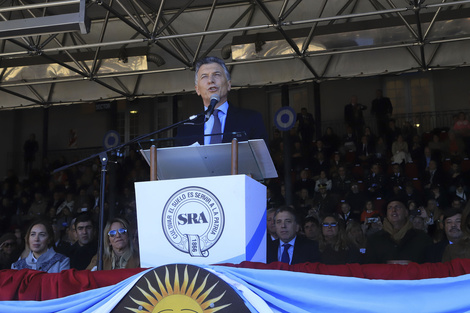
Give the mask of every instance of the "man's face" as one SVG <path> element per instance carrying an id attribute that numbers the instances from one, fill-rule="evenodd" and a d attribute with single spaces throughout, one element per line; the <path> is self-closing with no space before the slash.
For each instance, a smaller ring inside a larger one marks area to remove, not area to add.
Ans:
<path id="1" fill-rule="evenodd" d="M 79 243 L 81 246 L 85 245 L 89 243 L 93 240 L 93 226 L 91 221 L 87 221 L 85 222 L 79 222 L 76 226 L 77 239 Z"/>
<path id="2" fill-rule="evenodd" d="M 350 207 L 347 203 L 343 203 L 342 205 L 341 203 L 341 211 L 345 214 L 349 213 L 350 209 Z"/>
<path id="3" fill-rule="evenodd" d="M 461 216 L 463 216 L 459 213 L 460 214 L 455 214 L 454 216 L 446 218 L 444 222 L 444 229 L 447 237 L 449 241 L 455 242 L 456 241 L 462 236 L 461 225 Z"/>
<path id="4" fill-rule="evenodd" d="M 408 211 L 402 203 L 398 201 L 391 201 L 387 206 L 387 218 L 395 228 L 401 228 L 406 222 L 409 214 Z"/>
<path id="5" fill-rule="evenodd" d="M 271 236 L 272 235 L 276 236 L 276 226 L 275 222 L 274 217 L 275 212 L 272 212 L 267 214 L 267 226 L 268 232 Z"/>
<path id="6" fill-rule="evenodd" d="M 227 95 L 231 88 L 231 82 L 227 80 L 223 67 L 217 63 L 211 63 L 207 64 L 203 64 L 199 69 L 197 76 L 197 84 L 195 87 L 197 94 L 202 97 L 205 106 L 207 107 L 210 103 L 210 99 L 213 94 L 218 94 L 220 98 L 219 105 L 223 104 L 227 99 Z"/>
<path id="7" fill-rule="evenodd" d="M 276 232 L 281 241 L 286 243 L 292 240 L 296 235 L 299 230 L 299 226 L 297 223 L 293 214 L 287 211 L 283 211 L 278 213 L 275 217 L 276 228 Z"/>

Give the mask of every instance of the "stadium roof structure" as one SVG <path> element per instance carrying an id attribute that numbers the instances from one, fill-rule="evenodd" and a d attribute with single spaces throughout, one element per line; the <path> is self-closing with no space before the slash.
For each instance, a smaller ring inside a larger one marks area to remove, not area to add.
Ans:
<path id="1" fill-rule="evenodd" d="M 55 0 L 0 0 L 0 109 L 22 108 L 119 99 L 132 99 L 190 92 L 194 90 L 194 64 L 201 57 L 212 55 L 224 58 L 232 73 L 232 85 L 236 88 L 352 78 L 463 67 L 470 63 L 470 0 L 453 1 L 439 0 L 247 0 Z"/>

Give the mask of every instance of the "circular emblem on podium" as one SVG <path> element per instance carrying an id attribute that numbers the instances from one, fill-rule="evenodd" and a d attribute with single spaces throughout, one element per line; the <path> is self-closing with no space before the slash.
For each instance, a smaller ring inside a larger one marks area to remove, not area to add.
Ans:
<path id="1" fill-rule="evenodd" d="M 165 205 L 162 215 L 162 224 L 165 236 L 172 246 L 181 252 L 188 253 L 193 257 L 207 257 L 209 254 L 209 249 L 215 245 L 223 232 L 225 222 L 223 209 L 221 204 L 217 197 L 209 191 L 200 187 L 186 187 L 175 192 L 168 200 Z"/>
<path id="2" fill-rule="evenodd" d="M 296 114 L 295 110 L 291 107 L 288 106 L 284 106 L 279 109 L 276 113 L 274 119 L 275 124 L 278 129 L 282 131 L 287 131 L 291 129 L 295 124 L 296 120 Z"/>

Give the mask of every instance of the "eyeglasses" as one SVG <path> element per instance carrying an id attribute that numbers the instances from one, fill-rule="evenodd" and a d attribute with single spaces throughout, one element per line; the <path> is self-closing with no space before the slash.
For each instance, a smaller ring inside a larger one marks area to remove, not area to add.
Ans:
<path id="1" fill-rule="evenodd" d="M 331 227 L 329 226 L 333 227 L 336 227 L 337 225 L 337 223 L 323 223 L 322 226 L 325 227 Z"/>
<path id="2" fill-rule="evenodd" d="M 127 234 L 127 229 L 123 228 L 121 228 L 117 230 L 111 230 L 108 232 L 108 236 L 112 237 L 117 236 L 115 235 L 119 232 L 120 236 L 121 235 Z"/>
<path id="3" fill-rule="evenodd" d="M 5 244 L 4 242 L 2 246 L 5 247 L 10 247 L 14 245 L 14 243 L 10 242 L 5 242 Z"/>

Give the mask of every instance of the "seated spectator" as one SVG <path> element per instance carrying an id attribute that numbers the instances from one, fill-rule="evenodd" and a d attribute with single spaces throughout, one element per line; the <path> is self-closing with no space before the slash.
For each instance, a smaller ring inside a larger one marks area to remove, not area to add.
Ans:
<path id="1" fill-rule="evenodd" d="M 271 208 L 267 210 L 267 232 L 268 242 L 270 238 L 270 240 L 273 241 L 277 239 L 278 239 L 278 237 L 276 231 L 276 226 L 275 222 L 274 217 L 275 214 L 277 209 L 273 208 Z"/>
<path id="2" fill-rule="evenodd" d="M 378 164 L 374 164 L 371 166 L 371 170 L 370 172 L 367 176 L 365 181 L 365 185 L 370 197 L 373 198 L 382 197 L 384 193 L 385 181 L 385 177 L 381 172 L 380 166 Z"/>
<path id="3" fill-rule="evenodd" d="M 327 174 L 330 168 L 329 160 L 325 158 L 325 156 L 323 152 L 319 152 L 315 154 L 315 158 L 312 161 L 310 166 L 313 179 L 317 180 L 319 178 L 320 174 L 321 171 L 325 171 Z"/>
<path id="4" fill-rule="evenodd" d="M 351 186 L 353 182 L 353 177 L 346 172 L 346 167 L 341 165 L 338 169 L 338 176 L 334 177 L 332 181 L 332 192 L 337 194 L 341 197 L 343 197 L 351 190 Z"/>
<path id="5" fill-rule="evenodd" d="M 422 144 L 421 139 L 418 135 L 414 135 L 412 138 L 412 141 L 410 146 L 409 147 L 410 155 L 413 161 L 419 160 L 420 158 L 423 154 L 424 153 Z"/>
<path id="6" fill-rule="evenodd" d="M 443 144 L 440 140 L 440 138 L 438 134 L 434 133 L 432 137 L 432 142 L 431 140 L 428 144 L 429 149 L 430 147 L 432 157 L 437 160 L 442 160 L 443 154 Z"/>
<path id="7" fill-rule="evenodd" d="M 340 167 L 344 167 L 345 165 L 344 161 L 341 159 L 341 155 L 337 150 L 335 153 L 334 151 L 333 157 L 330 163 L 330 170 L 329 172 L 331 177 L 334 179 L 339 175 L 339 169 Z"/>
<path id="8" fill-rule="evenodd" d="M 391 147 L 392 157 L 391 159 L 393 163 L 400 164 L 404 163 L 412 161 L 411 160 L 411 158 L 408 147 L 408 143 L 404 140 L 402 135 L 398 135 L 397 139 L 393 142 Z"/>
<path id="9" fill-rule="evenodd" d="M 392 166 L 392 173 L 388 175 L 387 180 L 387 189 L 389 190 L 395 186 L 400 186 L 401 189 L 405 190 L 405 185 L 407 181 L 407 177 L 403 174 L 402 167 L 397 163 L 393 163 Z"/>
<path id="10" fill-rule="evenodd" d="M 365 203 L 364 208 L 364 209 L 361 215 L 360 221 L 368 223 L 369 221 L 368 219 L 373 217 L 375 216 L 379 216 L 380 214 L 379 210 L 375 209 L 373 203 L 371 200 L 369 200 Z"/>
<path id="11" fill-rule="evenodd" d="M 78 270 L 82 270 L 86 269 L 94 255 L 96 254 L 98 249 L 97 242 L 95 239 L 96 235 L 96 231 L 94 226 L 92 217 L 87 213 L 82 213 L 77 216 L 74 223 L 77 236 L 77 241 L 71 246 L 69 254 L 70 259 L 71 263 L 71 268 L 74 268 Z"/>
<path id="12" fill-rule="evenodd" d="M 326 185 L 320 185 L 319 188 L 319 192 L 314 195 L 313 200 L 313 206 L 314 206 L 318 207 L 320 215 L 323 216 L 334 213 L 336 210 L 338 202 L 338 199 L 334 196 L 327 190 Z"/>
<path id="13" fill-rule="evenodd" d="M 347 151 L 356 151 L 357 138 L 356 137 L 354 134 L 352 127 L 348 126 L 345 134 L 342 139 L 342 150 L 344 155 Z"/>
<path id="14" fill-rule="evenodd" d="M 461 184 L 458 184 L 456 189 L 455 192 L 455 196 L 461 199 L 461 201 L 466 203 L 469 200 L 468 195 L 464 188 L 464 186 L 461 182 Z"/>
<path id="15" fill-rule="evenodd" d="M 436 185 L 443 185 L 445 181 L 445 178 L 440 169 L 436 160 L 432 159 L 431 161 L 430 159 L 429 165 L 425 171 L 423 176 L 421 177 L 422 183 L 424 187 L 425 190 L 429 190 L 433 184 Z"/>
<path id="16" fill-rule="evenodd" d="M 352 213 L 351 207 L 348 202 L 343 201 L 340 206 L 339 218 L 343 220 L 344 224 L 346 224 L 350 222 L 351 221 L 359 221 L 360 219 L 360 215 L 353 212 Z"/>
<path id="17" fill-rule="evenodd" d="M 302 170 L 301 170 L 299 175 L 300 175 L 299 179 L 295 181 L 294 185 L 294 189 L 296 193 L 297 192 L 304 188 L 306 188 L 311 194 L 314 190 L 315 184 L 314 180 L 310 178 L 310 174 L 308 169 L 304 169 Z"/>
<path id="18" fill-rule="evenodd" d="M 448 132 L 448 138 L 444 141 L 443 146 L 443 157 L 448 158 L 452 158 L 463 159 L 465 156 L 465 145 L 462 139 L 456 135 L 455 131 L 452 130 Z"/>
<path id="19" fill-rule="evenodd" d="M 303 231 L 307 239 L 308 239 L 319 242 L 321 235 L 321 228 L 319 222 L 315 217 L 311 216 L 306 216 L 308 217 L 304 220 L 303 227 Z"/>
<path id="20" fill-rule="evenodd" d="M 365 192 L 360 190 L 358 182 L 353 181 L 351 185 L 350 189 L 345 198 L 345 201 L 350 204 L 352 211 L 357 214 L 362 214 L 362 211 L 366 202 L 370 199 L 366 194 Z"/>
<path id="21" fill-rule="evenodd" d="M 12 263 L 16 261 L 21 253 L 21 250 L 19 250 L 16 240 L 16 236 L 12 233 L 7 233 L 0 237 L 0 270 L 7 269 L 11 268 Z"/>
<path id="22" fill-rule="evenodd" d="M 313 200 L 310 196 L 309 192 L 306 188 L 302 188 L 304 189 L 301 189 L 296 199 L 296 209 L 297 207 L 300 215 L 301 213 L 301 216 L 306 216 L 308 211 L 313 205 Z"/>
<path id="23" fill-rule="evenodd" d="M 462 212 L 460 228 L 462 232 L 462 236 L 460 238 L 457 243 L 449 245 L 445 248 L 442 260 L 444 262 L 450 261 L 457 258 L 466 259 L 470 258 L 470 202 L 467 202 L 466 206 Z"/>
<path id="24" fill-rule="evenodd" d="M 136 268 L 140 267 L 140 262 L 139 255 L 133 246 L 133 232 L 130 228 L 128 221 L 122 218 L 114 218 L 105 226 L 103 235 L 104 239 L 103 270 L 107 270 L 128 268 Z M 91 270 L 96 268 L 98 264 L 98 257 L 95 255 L 86 269 Z"/>
<path id="25" fill-rule="evenodd" d="M 267 258 L 267 263 L 279 261 L 289 264 L 295 264 L 309 262 L 317 262 L 320 260 L 320 256 L 318 248 L 318 243 L 298 235 L 300 228 L 299 219 L 294 209 L 289 206 L 282 206 L 277 210 L 275 214 L 276 232 L 279 238 L 275 241 L 273 245 L 268 245 Z"/>
<path id="26" fill-rule="evenodd" d="M 456 244 L 460 239 L 462 235 L 461 227 L 462 215 L 462 211 L 459 209 L 449 209 L 444 212 L 443 219 L 444 228 L 445 234 L 445 238 L 438 242 L 430 246 L 427 252 L 427 262 L 441 262 L 445 250 L 448 245 Z"/>
<path id="27" fill-rule="evenodd" d="M 432 244 L 432 240 L 428 235 L 421 231 L 414 229 L 409 219 L 409 212 L 405 205 L 400 201 L 395 200 L 388 203 L 387 208 L 387 214 L 383 224 L 383 230 L 377 232 L 368 238 L 366 253 L 368 263 L 403 263 L 414 262 L 421 263 L 425 262 L 426 256 L 426 249 Z"/>
<path id="28" fill-rule="evenodd" d="M 377 138 L 369 126 L 366 126 L 364 129 L 364 134 L 367 138 L 367 141 L 370 146 L 374 149 L 375 149 L 375 145 L 377 140 Z"/>
<path id="29" fill-rule="evenodd" d="M 373 216 L 369 218 L 361 225 L 366 238 L 368 238 L 379 231 L 383 230 L 383 220 L 381 216 L 379 215 L 373 215 Z"/>
<path id="30" fill-rule="evenodd" d="M 315 185 L 315 192 L 319 192 L 320 185 L 325 185 L 327 190 L 330 191 L 332 188 L 332 180 L 327 177 L 327 174 L 325 170 L 322 170 L 320 173 L 319 178 L 316 180 Z"/>
<path id="31" fill-rule="evenodd" d="M 319 244 L 319 248 L 321 255 L 321 262 L 325 264 L 329 264 L 333 265 L 337 264 L 356 263 L 360 263 L 360 255 L 359 250 L 354 247 L 348 242 L 343 224 L 335 217 L 330 215 L 325 217 L 322 222 L 322 236 Z"/>
<path id="32" fill-rule="evenodd" d="M 358 145 L 358 148 L 356 153 L 357 161 L 358 163 L 363 165 L 364 166 L 369 167 L 371 163 L 375 160 L 375 151 L 373 145 L 370 144 L 366 135 L 361 136 L 361 141 Z"/>
<path id="33" fill-rule="evenodd" d="M 360 263 L 364 263 L 362 262 L 365 261 L 365 255 L 367 243 L 367 238 L 364 233 L 362 227 L 362 226 L 359 222 L 355 221 L 352 221 L 347 224 L 346 229 L 346 234 L 351 248 L 354 248 L 358 250 L 360 254 Z"/>
<path id="34" fill-rule="evenodd" d="M 32 222 L 28 229 L 25 237 L 27 247 L 28 245 L 30 251 L 28 255 L 12 264 L 12 269 L 30 269 L 52 273 L 59 273 L 59 272 L 70 268 L 70 259 L 67 257 L 54 251 L 53 245 L 54 243 L 54 233 L 51 224 L 45 220 L 37 220 Z"/>
<path id="35" fill-rule="evenodd" d="M 339 136 L 335 134 L 335 133 L 331 127 L 327 127 L 324 134 L 321 138 L 321 140 L 323 143 L 326 150 L 331 152 L 336 151 L 339 149 L 340 140 Z"/>

